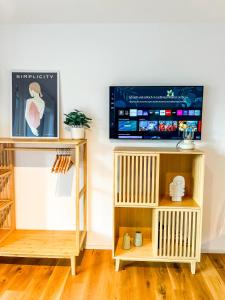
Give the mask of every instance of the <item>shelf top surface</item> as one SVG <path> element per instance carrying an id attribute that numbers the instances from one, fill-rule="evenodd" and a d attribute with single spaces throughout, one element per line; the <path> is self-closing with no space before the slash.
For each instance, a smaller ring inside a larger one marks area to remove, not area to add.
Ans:
<path id="1" fill-rule="evenodd" d="M 15 230 L 3 241 L 0 244 L 0 256 L 8 256 L 41 257 L 60 257 L 64 258 L 69 257 L 75 254 L 78 246 L 76 243 L 76 236 L 75 231 L 69 231 L 29 230 Z"/>
<path id="2" fill-rule="evenodd" d="M 133 259 L 135 260 L 147 258 L 153 256 L 152 246 L 152 242 L 151 239 L 143 239 L 143 245 L 140 247 L 136 247 L 132 246 L 131 249 L 127 250 L 124 250 L 123 247 L 123 239 L 124 238 L 120 237 L 117 243 L 117 246 L 115 252 L 115 256 L 122 259 L 129 259 L 127 260 Z"/>
<path id="3" fill-rule="evenodd" d="M 78 145 L 84 142 L 86 142 L 86 139 L 46 139 L 40 139 L 32 138 L 34 139 L 28 138 L 0 138 L 0 143 L 5 144 L 45 144 L 52 145 L 65 144 L 74 145 Z"/>
<path id="4" fill-rule="evenodd" d="M 182 201 L 178 202 L 175 202 L 170 199 L 172 198 L 165 197 L 161 199 L 160 198 L 159 205 L 160 207 L 169 208 L 199 208 L 199 206 L 197 202 L 190 197 L 183 197 Z"/>
<path id="5" fill-rule="evenodd" d="M 200 150 L 196 149 L 190 150 L 183 150 L 173 147 L 174 148 L 170 147 L 165 148 L 163 147 L 128 147 L 115 147 L 114 150 L 115 153 L 131 152 L 134 153 L 146 153 L 165 154 L 204 154 L 204 152 Z"/>

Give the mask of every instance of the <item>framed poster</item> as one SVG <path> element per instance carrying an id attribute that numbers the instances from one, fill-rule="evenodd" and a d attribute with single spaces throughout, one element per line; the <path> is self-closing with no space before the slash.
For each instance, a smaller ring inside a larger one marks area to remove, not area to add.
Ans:
<path id="1" fill-rule="evenodd" d="M 12 126 L 12 137 L 17 138 L 59 138 L 59 99 L 59 72 L 38 72 L 16 71 L 12 73 Z"/>

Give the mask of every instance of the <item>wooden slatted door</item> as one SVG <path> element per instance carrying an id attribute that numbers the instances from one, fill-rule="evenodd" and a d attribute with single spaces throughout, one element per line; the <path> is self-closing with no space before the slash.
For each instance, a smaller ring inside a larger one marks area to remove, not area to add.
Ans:
<path id="1" fill-rule="evenodd" d="M 200 255 L 200 241 L 199 237 L 200 219 L 200 209 L 157 209 L 157 216 L 158 228 L 156 224 L 158 232 L 158 245 L 156 251 L 156 255 L 159 257 L 169 258 L 186 259 L 199 259 Z"/>
<path id="2" fill-rule="evenodd" d="M 159 193 L 158 189 L 159 185 L 159 155 L 155 154 L 149 154 L 115 153 L 114 179 L 115 205 L 118 206 L 132 206 L 130 207 L 156 206 L 158 203 L 158 199 Z"/>

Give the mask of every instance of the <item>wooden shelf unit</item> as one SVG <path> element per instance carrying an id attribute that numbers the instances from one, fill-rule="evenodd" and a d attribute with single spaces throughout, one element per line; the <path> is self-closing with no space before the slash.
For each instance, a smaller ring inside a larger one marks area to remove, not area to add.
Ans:
<path id="1" fill-rule="evenodd" d="M 85 243 L 87 228 L 86 216 L 87 212 L 87 140 L 54 139 L 50 140 L 40 139 L 17 139 L 1 138 L 0 141 L 0 256 L 19 257 L 28 257 L 63 258 L 67 258 L 71 260 L 71 272 L 74 276 L 76 272 L 76 258 L 83 249 Z M 16 230 L 15 204 L 16 200 L 14 185 L 14 151 L 55 151 L 61 149 L 69 148 L 74 152 L 75 162 L 76 194 L 74 199 L 76 207 L 76 228 L 71 231 L 35 230 Z M 83 216 L 80 215 L 80 203 L 81 197 L 83 200 Z M 80 229 L 80 219 L 83 218 L 83 230 Z M 83 187 L 80 186 L 81 173 L 83 177 Z"/>
<path id="2" fill-rule="evenodd" d="M 195 273 L 196 263 L 200 261 L 201 233 L 203 196 L 204 168 L 204 152 L 197 150 L 189 151 L 185 151 L 169 148 L 114 148 L 114 228 L 113 257 L 116 261 L 116 270 L 119 270 L 120 261 L 147 261 L 186 262 L 191 264 L 191 270 L 193 274 Z M 181 175 L 185 177 L 186 187 L 186 195 L 181 202 L 172 202 L 169 193 L 169 184 L 176 175 Z M 143 234 L 143 246 L 139 247 L 135 247 L 132 240 L 134 236 L 135 231 L 141 231 Z M 125 251 L 122 246 L 123 236 L 126 232 L 130 234 L 131 238 L 131 249 Z"/>

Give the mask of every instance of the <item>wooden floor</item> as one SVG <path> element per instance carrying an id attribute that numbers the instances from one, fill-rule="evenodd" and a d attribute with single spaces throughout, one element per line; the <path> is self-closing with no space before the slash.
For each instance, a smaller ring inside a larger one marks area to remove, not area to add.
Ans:
<path id="1" fill-rule="evenodd" d="M 114 272 L 114 267 L 111 255 L 111 251 L 90 250 L 86 250 L 82 259 L 81 263 L 78 267 L 78 274 L 75 278 L 70 275 L 69 261 L 52 259 L 38 259 L 0 258 L 0 300 L 33 300 L 50 299 L 55 300 L 59 299 L 66 300 L 126 300 L 183 299 L 201 299 L 205 300 L 210 299 L 225 299 L 225 254 L 202 255 L 202 261 L 197 267 L 197 271 L 196 275 L 191 275 L 190 266 L 186 264 L 140 263 L 142 262 L 123 265 L 120 272 Z"/>

